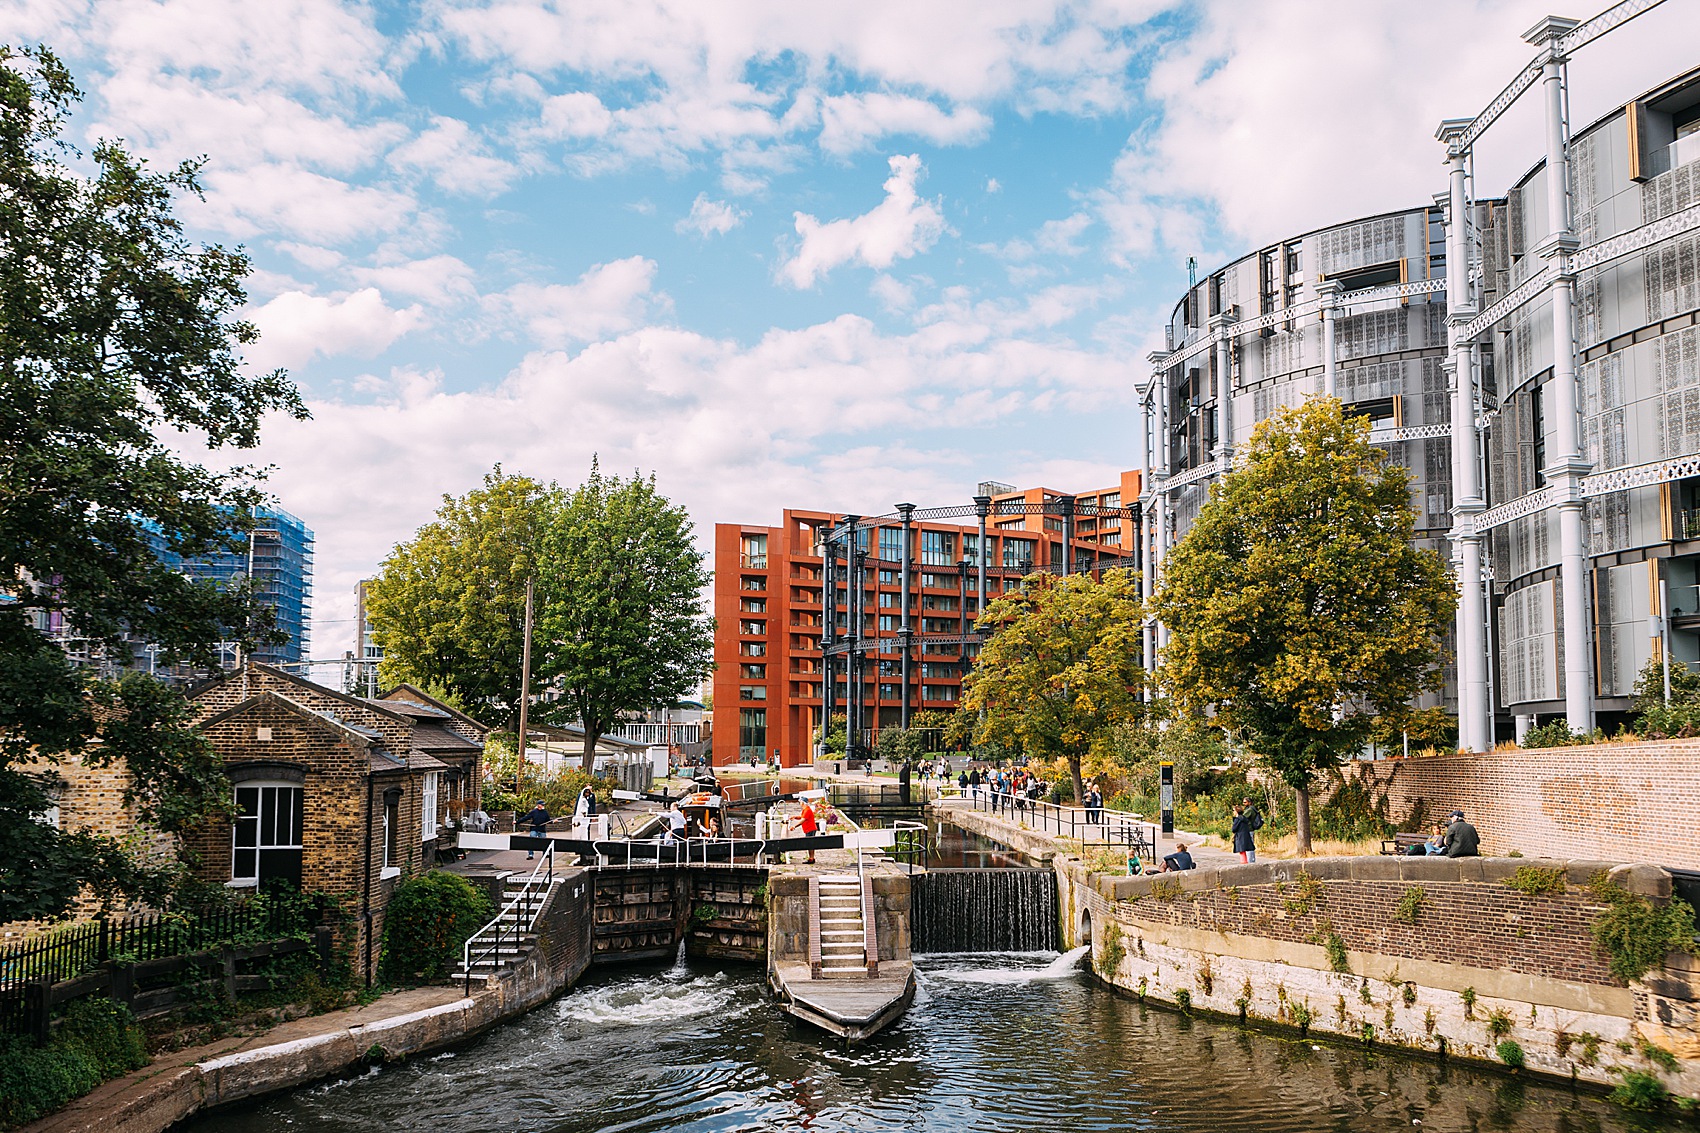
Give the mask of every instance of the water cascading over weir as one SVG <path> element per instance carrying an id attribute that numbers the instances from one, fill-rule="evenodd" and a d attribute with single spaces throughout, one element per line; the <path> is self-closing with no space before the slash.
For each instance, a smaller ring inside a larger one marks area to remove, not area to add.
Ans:
<path id="1" fill-rule="evenodd" d="M 912 878 L 913 952 L 1021 952 L 1055 950 L 1059 945 L 1057 878 L 1053 870 L 1037 868 L 970 868 L 962 869 L 931 869 Z"/>

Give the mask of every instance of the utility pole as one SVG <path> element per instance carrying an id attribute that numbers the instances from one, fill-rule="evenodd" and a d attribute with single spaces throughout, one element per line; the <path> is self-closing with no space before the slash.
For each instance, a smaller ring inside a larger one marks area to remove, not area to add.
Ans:
<path id="1" fill-rule="evenodd" d="M 519 804 L 517 796 L 523 793 L 523 771 L 526 759 L 527 728 L 529 696 L 530 660 L 533 624 L 533 581 L 528 578 L 527 585 L 524 618 L 522 663 L 522 685 L 519 706 L 516 777 L 516 808 Z"/>

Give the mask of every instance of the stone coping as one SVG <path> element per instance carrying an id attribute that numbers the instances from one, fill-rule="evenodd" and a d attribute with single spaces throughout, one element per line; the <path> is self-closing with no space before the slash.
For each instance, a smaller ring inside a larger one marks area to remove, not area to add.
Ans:
<path id="1" fill-rule="evenodd" d="M 1584 886 L 1600 871 L 1630 892 L 1656 899 L 1668 899 L 1672 893 L 1671 874 L 1661 867 L 1644 863 L 1619 863 L 1581 859 L 1375 856 L 1317 857 L 1200 867 L 1191 871 L 1136 877 L 1089 873 L 1091 886 L 1109 900 L 1135 900 L 1153 894 L 1159 881 L 1165 886 L 1178 882 L 1182 892 L 1293 883 L 1302 873 L 1321 881 L 1371 881 L 1500 883 L 1525 867 L 1562 870 L 1569 885 Z"/>

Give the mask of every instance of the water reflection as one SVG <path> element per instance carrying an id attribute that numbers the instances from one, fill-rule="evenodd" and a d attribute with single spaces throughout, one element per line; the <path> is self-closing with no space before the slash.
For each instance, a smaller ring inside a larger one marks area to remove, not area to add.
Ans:
<path id="1" fill-rule="evenodd" d="M 755 970 L 695 966 L 598 972 L 563 999 L 456 1052 L 368 1076 L 302 1090 L 250 1110 L 207 1116 L 189 1127 L 196 1133 L 260 1133 L 277 1129 L 481 1131 L 507 1127 L 542 1133 L 757 1130 L 1058 1130 L 1245 1131 L 1513 1130 L 1522 1133 L 1596 1133 L 1643 1128 L 1599 1098 L 1426 1062 L 1269 1036 L 1150 1009 L 1092 988 L 1078 975 L 1052 968 L 1055 954 L 922 957 L 920 990 L 909 1017 L 870 1044 L 845 1053 L 779 1015 Z"/>

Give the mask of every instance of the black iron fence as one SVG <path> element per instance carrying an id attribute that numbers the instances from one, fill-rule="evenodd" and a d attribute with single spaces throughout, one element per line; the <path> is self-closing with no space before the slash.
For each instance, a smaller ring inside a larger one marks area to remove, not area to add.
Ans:
<path id="1" fill-rule="evenodd" d="M 264 899 L 183 911 L 155 911 L 73 924 L 0 948 L 0 1033 L 44 1035 L 53 1007 L 84 995 L 106 993 L 146 1013 L 171 1006 L 175 998 L 145 986 L 153 977 L 178 975 L 192 969 L 218 969 L 230 994 L 255 988 L 254 979 L 236 972 L 237 962 L 275 957 L 316 947 L 327 955 L 335 902 L 323 897 Z"/>

